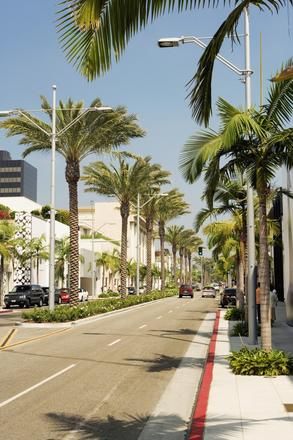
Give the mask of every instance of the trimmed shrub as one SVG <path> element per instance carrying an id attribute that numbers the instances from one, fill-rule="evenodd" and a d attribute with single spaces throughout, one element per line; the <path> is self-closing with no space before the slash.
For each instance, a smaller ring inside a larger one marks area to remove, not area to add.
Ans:
<path id="1" fill-rule="evenodd" d="M 244 321 L 242 321 L 237 323 L 236 323 L 230 333 L 230 336 L 248 336 L 248 323 Z M 258 336 L 260 336 L 261 329 L 259 325 L 257 325 L 257 328 Z"/>
<path id="2" fill-rule="evenodd" d="M 106 292 L 99 295 L 99 298 L 104 298 L 119 297 L 122 295 L 116 292 L 110 291 L 112 292 Z"/>
<path id="3" fill-rule="evenodd" d="M 229 364 L 234 374 L 239 375 L 275 376 L 280 375 L 288 375 L 293 373 L 293 359 L 292 355 L 280 350 L 272 350 L 268 351 L 257 348 L 250 350 L 246 347 L 244 347 L 238 352 L 232 352 L 228 358 Z"/>
<path id="4" fill-rule="evenodd" d="M 229 308 L 226 312 L 224 316 L 225 321 L 226 320 L 237 321 L 243 321 L 245 317 L 244 314 L 244 310 L 242 310 L 238 308 Z"/>
<path id="5" fill-rule="evenodd" d="M 143 303 L 160 299 L 176 295 L 176 292 L 164 290 L 164 292 L 158 291 L 154 291 L 147 295 L 132 295 L 125 298 L 105 298 L 98 300 L 88 302 L 88 303 L 75 306 L 61 305 L 55 307 L 54 311 L 50 311 L 49 309 L 40 309 L 36 308 L 33 310 L 27 311 L 22 313 L 22 317 L 27 321 L 40 322 L 62 322 L 73 321 L 84 318 L 124 308 Z"/>

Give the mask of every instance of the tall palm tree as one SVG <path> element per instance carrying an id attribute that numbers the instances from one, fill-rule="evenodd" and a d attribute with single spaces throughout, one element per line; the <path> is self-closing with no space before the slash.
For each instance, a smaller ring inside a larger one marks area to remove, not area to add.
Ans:
<path id="1" fill-rule="evenodd" d="M 158 211 L 157 219 L 158 223 L 159 234 L 160 240 L 160 247 L 161 269 L 161 290 L 165 290 L 165 227 L 167 222 L 177 217 L 185 214 L 189 212 L 188 207 L 189 205 L 184 201 L 183 197 L 183 193 L 180 193 L 176 188 L 168 192 L 168 196 L 160 198 L 157 205 Z"/>
<path id="2" fill-rule="evenodd" d="M 131 202 L 135 200 L 137 193 L 145 187 L 146 183 L 151 177 L 149 173 L 149 165 L 150 157 L 136 159 L 133 164 L 128 163 L 123 157 L 118 157 L 118 166 L 112 164 L 108 166 L 102 162 L 95 162 L 84 168 L 84 174 L 82 178 L 86 186 L 86 191 L 93 192 L 111 197 L 115 197 L 119 201 L 122 224 L 121 229 L 121 258 L 120 265 L 121 287 L 121 295 L 126 296 L 127 266 L 127 245 L 128 219 L 130 212 L 130 208 Z"/>
<path id="3" fill-rule="evenodd" d="M 136 116 L 127 114 L 126 107 L 116 107 L 112 112 L 106 113 L 88 112 L 83 117 L 64 133 L 57 137 L 56 150 L 64 159 L 66 164 L 65 175 L 69 190 L 70 230 L 70 288 L 71 302 L 75 304 L 78 300 L 79 272 L 78 212 L 78 183 L 80 179 L 80 163 L 88 156 L 94 154 L 108 153 L 122 144 L 127 144 L 131 138 L 144 136 L 143 130 L 138 126 Z M 51 133 L 51 126 L 43 121 L 36 118 L 31 114 L 24 112 L 31 120 L 22 115 L 10 118 L 1 123 L 0 127 L 5 128 L 8 136 L 21 136 L 19 143 L 23 145 L 28 145 L 23 154 L 24 157 L 35 151 L 49 151 L 51 147 L 50 138 L 37 127 L 42 127 L 46 132 Z M 66 102 L 59 101 L 59 107 L 56 112 L 56 129 L 57 133 L 66 127 L 74 120 L 83 113 L 84 105 L 82 101 L 74 102 L 70 99 Z M 46 98 L 41 96 L 41 107 L 46 115 L 52 120 L 52 110 Z M 89 106 L 93 108 L 102 106 L 100 99 L 96 98 Z"/>
<path id="4" fill-rule="evenodd" d="M 214 180 L 213 185 L 217 184 L 216 180 L 212 175 L 212 171 L 216 169 L 227 175 L 233 175 L 236 170 L 246 171 L 249 179 L 257 193 L 259 201 L 259 268 L 258 272 L 261 291 L 261 313 L 262 317 L 261 334 L 262 345 L 264 349 L 271 350 L 271 329 L 270 318 L 268 237 L 267 224 L 267 199 L 270 188 L 270 184 L 280 166 L 286 166 L 289 170 L 293 165 L 293 128 L 285 128 L 292 116 L 293 106 L 293 80 L 272 84 L 268 96 L 267 103 L 258 110 L 252 110 L 244 112 L 221 99 L 217 103 L 222 124 L 220 132 L 205 131 L 194 137 L 186 144 L 181 157 L 181 165 L 184 176 L 190 182 L 194 181 L 203 171 L 204 167 L 208 169 L 207 179 Z M 223 165 L 221 161 L 224 157 L 228 162 Z M 292 59 L 287 63 L 292 65 Z"/>
<path id="5" fill-rule="evenodd" d="M 216 8 L 226 5 L 225 1 L 221 2 L 214 0 L 209 1 L 194 0 L 132 0 L 68 0 L 62 2 L 58 14 L 58 29 L 60 33 L 60 40 L 68 60 L 76 66 L 81 73 L 91 80 L 111 69 L 112 59 L 119 60 L 129 41 L 137 32 L 143 29 L 150 23 L 160 16 L 173 11 L 180 12 L 195 10 L 201 7 Z M 288 4 L 293 4 L 293 0 L 260 0 L 256 2 L 252 0 L 245 0 L 241 2 L 234 0 L 229 3 L 233 8 L 216 32 L 199 60 L 197 71 L 189 84 L 190 91 L 189 95 L 193 116 L 200 122 L 204 122 L 207 126 L 211 111 L 211 86 L 214 64 L 225 38 L 229 37 L 234 43 L 239 43 L 237 31 L 240 18 L 245 8 L 254 7 L 261 11 L 277 12 Z"/>
<path id="6" fill-rule="evenodd" d="M 180 240 L 181 235 L 184 229 L 184 226 L 172 225 L 168 227 L 167 226 L 166 233 L 166 237 L 165 235 L 166 241 L 170 244 L 172 248 L 173 264 L 173 280 L 176 285 L 177 283 L 177 252 L 179 248 Z"/>
<path id="7" fill-rule="evenodd" d="M 191 236 L 186 246 L 186 250 L 188 263 L 188 277 L 185 281 L 191 284 L 192 284 L 192 254 L 197 251 L 198 247 L 202 244 L 202 239 L 194 234 L 194 235 Z"/>

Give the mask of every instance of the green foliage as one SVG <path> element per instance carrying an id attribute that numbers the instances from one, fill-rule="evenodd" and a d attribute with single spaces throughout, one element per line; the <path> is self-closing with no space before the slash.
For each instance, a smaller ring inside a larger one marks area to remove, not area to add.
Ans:
<path id="1" fill-rule="evenodd" d="M 56 306 L 55 310 L 51 311 L 48 309 L 36 309 L 25 312 L 21 316 L 26 320 L 36 322 L 62 322 L 73 321 L 84 318 L 100 314 L 105 313 L 143 303 L 148 302 L 175 295 L 177 291 L 171 290 L 165 290 L 164 292 L 158 291 L 154 291 L 147 295 L 133 296 L 128 296 L 125 298 L 107 298 L 99 300 L 91 301 L 87 303 L 72 307 L 63 305 L 61 306 Z"/>
<path id="2" fill-rule="evenodd" d="M 70 218 L 70 214 L 68 210 L 62 209 L 58 209 L 55 216 L 56 220 L 64 224 L 69 225 Z"/>
<path id="3" fill-rule="evenodd" d="M 236 323 L 230 333 L 230 336 L 248 336 L 248 323 L 244 321 Z M 259 325 L 257 326 L 258 336 L 260 336 L 260 327 Z"/>
<path id="4" fill-rule="evenodd" d="M 44 205 L 41 209 L 41 214 L 44 219 L 49 219 L 50 217 L 50 211 L 51 209 L 49 205 Z"/>
<path id="5" fill-rule="evenodd" d="M 119 293 L 111 291 L 109 291 L 104 293 L 103 293 L 99 295 L 99 298 L 105 298 L 118 297 L 122 296 Z"/>
<path id="6" fill-rule="evenodd" d="M 243 321 L 244 319 L 244 310 L 243 310 L 236 308 L 229 308 L 226 312 L 224 316 L 225 321 L 226 320 L 235 321 Z"/>
<path id="7" fill-rule="evenodd" d="M 239 352 L 232 352 L 228 358 L 230 367 L 234 374 L 241 375 L 273 376 L 282 375 L 288 375 L 293 373 L 293 359 L 292 355 L 279 350 L 271 350 L 267 351 L 262 349 L 257 348 L 250 350 L 246 347 L 243 347 Z"/>
<path id="8" fill-rule="evenodd" d="M 37 210 L 32 210 L 31 213 L 32 215 L 37 217 L 41 217 L 42 215 L 40 211 L 41 210 L 39 210 L 35 209 Z"/>

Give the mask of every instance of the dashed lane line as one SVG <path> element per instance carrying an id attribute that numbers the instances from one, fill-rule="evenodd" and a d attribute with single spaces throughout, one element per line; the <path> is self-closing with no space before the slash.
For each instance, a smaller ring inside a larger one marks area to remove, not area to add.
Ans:
<path id="1" fill-rule="evenodd" d="M 120 339 L 118 339 L 112 342 L 113 343 L 108 344 L 108 346 L 112 346 L 116 344 L 122 340 Z"/>
<path id="2" fill-rule="evenodd" d="M 139 329 L 141 329 L 147 326 L 145 323 L 144 325 L 140 326 Z"/>
<path id="3" fill-rule="evenodd" d="M 15 400 L 21 397 L 46 383 L 63 374 L 69 370 L 76 366 L 76 364 L 72 364 L 60 371 L 52 375 L 40 382 L 25 390 L 6 400 L 0 403 L 0 408 L 5 406 Z"/>

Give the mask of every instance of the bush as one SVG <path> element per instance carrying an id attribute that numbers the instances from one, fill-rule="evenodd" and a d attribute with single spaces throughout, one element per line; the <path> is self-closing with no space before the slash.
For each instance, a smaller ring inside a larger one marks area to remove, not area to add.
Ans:
<path id="1" fill-rule="evenodd" d="M 62 322 L 73 321 L 84 318 L 128 307 L 134 305 L 156 300 L 167 297 L 173 296 L 176 292 L 166 290 L 165 292 L 158 291 L 154 291 L 147 295 L 138 295 L 128 296 L 125 298 L 104 298 L 100 300 L 91 301 L 86 304 L 82 304 L 75 306 L 69 306 L 63 305 L 55 307 L 54 311 L 50 311 L 49 309 L 41 309 L 35 308 L 34 310 L 23 312 L 22 317 L 26 320 L 40 323 L 43 322 Z"/>
<path id="2" fill-rule="evenodd" d="M 99 295 L 99 298 L 106 298 L 115 297 L 119 297 L 122 295 L 116 292 L 110 291 L 111 292 L 106 292 Z"/>
<path id="3" fill-rule="evenodd" d="M 237 321 L 243 321 L 245 317 L 244 314 L 244 310 L 242 310 L 238 308 L 231 308 L 227 310 L 224 316 L 225 321 L 226 320 Z"/>
<path id="4" fill-rule="evenodd" d="M 244 347 L 238 352 L 232 352 L 228 358 L 230 367 L 235 375 L 241 375 L 273 376 L 282 375 L 288 375 L 293 373 L 293 359 L 292 355 L 279 350 L 272 350 L 268 351 L 257 348 L 250 350 L 246 347 Z"/>
<path id="5" fill-rule="evenodd" d="M 243 321 L 241 322 L 236 323 L 230 333 L 230 336 L 248 336 L 248 323 Z M 260 327 L 259 325 L 257 326 L 258 336 L 260 336 Z"/>

